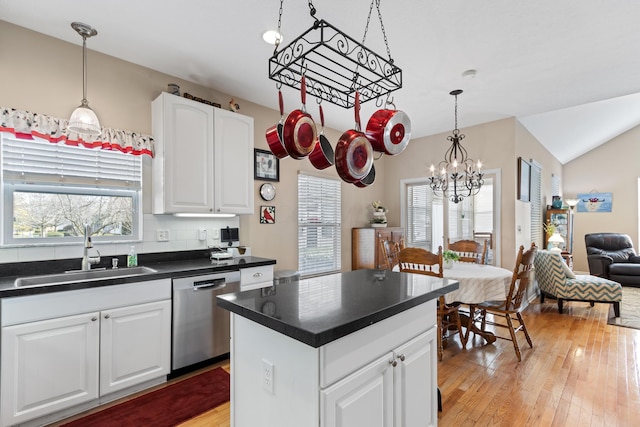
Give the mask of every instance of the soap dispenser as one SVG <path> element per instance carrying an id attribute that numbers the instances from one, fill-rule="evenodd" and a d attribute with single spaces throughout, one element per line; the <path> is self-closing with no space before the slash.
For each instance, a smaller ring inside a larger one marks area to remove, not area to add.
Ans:
<path id="1" fill-rule="evenodd" d="M 134 246 L 131 246 L 130 250 L 127 256 L 127 267 L 136 267 L 137 265 L 137 255 L 136 250 Z"/>

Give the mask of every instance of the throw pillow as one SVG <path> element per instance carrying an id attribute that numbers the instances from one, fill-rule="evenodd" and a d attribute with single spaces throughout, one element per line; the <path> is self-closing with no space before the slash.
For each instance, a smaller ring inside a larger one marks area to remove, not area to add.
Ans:
<path id="1" fill-rule="evenodd" d="M 573 271 L 569 268 L 567 264 L 564 261 L 561 263 L 565 274 L 567 278 L 574 279 L 576 278 L 576 276 Z"/>
<path id="2" fill-rule="evenodd" d="M 633 256 L 630 256 L 628 261 L 631 263 L 640 263 L 640 256 L 636 255 L 631 255 Z"/>

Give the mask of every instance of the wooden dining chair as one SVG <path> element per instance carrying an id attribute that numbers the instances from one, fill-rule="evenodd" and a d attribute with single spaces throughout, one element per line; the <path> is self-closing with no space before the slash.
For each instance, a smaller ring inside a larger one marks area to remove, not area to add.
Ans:
<path id="1" fill-rule="evenodd" d="M 525 252 L 524 246 L 520 246 L 508 294 L 505 300 L 501 301 L 490 301 L 471 306 L 470 319 L 480 322 L 480 329 L 485 332 L 487 324 L 499 328 L 506 328 L 509 332 L 509 337 L 501 336 L 496 333 L 496 338 L 499 338 L 512 341 L 519 362 L 521 359 L 521 354 L 517 339 L 516 333 L 522 331 L 530 347 L 533 347 L 532 341 L 527 329 L 521 313 L 522 308 L 522 304 L 528 285 L 531 280 L 531 274 L 534 268 L 534 261 L 538 249 L 533 242 L 530 249 Z M 492 314 L 492 319 L 488 319 L 487 314 Z M 513 325 L 517 320 L 518 326 Z M 477 311 L 478 317 L 474 318 Z"/>
<path id="2" fill-rule="evenodd" d="M 441 278 L 443 277 L 443 264 L 442 247 L 440 246 L 437 254 L 431 252 L 421 248 L 406 248 L 401 250 L 398 255 L 399 267 L 401 272 L 405 272 L 428 275 Z M 437 310 L 437 335 L 438 359 L 442 361 L 443 349 L 443 336 L 444 332 L 449 330 L 449 326 L 455 325 L 463 348 L 466 346 L 466 341 L 458 311 L 458 306 L 445 304 L 444 296 L 440 296 L 438 301 Z"/>
<path id="3" fill-rule="evenodd" d="M 380 240 L 381 251 L 384 257 L 386 269 L 391 270 L 398 264 L 398 254 L 400 250 L 399 244 L 395 242 L 387 240 Z"/>
<path id="4" fill-rule="evenodd" d="M 451 242 L 448 240 L 447 249 L 456 252 L 460 257 L 458 261 L 461 262 L 465 262 L 483 264 L 485 263 L 485 256 L 487 248 L 487 240 L 482 244 L 474 240 L 460 240 L 455 242 Z"/>

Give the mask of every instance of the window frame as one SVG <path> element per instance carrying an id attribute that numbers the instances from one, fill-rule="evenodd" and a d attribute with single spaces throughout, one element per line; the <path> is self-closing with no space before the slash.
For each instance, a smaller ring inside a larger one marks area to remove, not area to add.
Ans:
<path id="1" fill-rule="evenodd" d="M 92 235 L 92 241 L 100 243 L 121 243 L 138 242 L 142 240 L 142 173 L 143 167 L 141 158 L 132 163 L 140 180 L 128 181 L 124 179 L 111 179 L 107 185 L 103 181 L 100 187 L 96 184 L 88 184 L 88 174 L 81 176 L 71 176 L 67 175 L 60 177 L 53 173 L 42 174 L 38 176 L 28 175 L 23 180 L 16 176 L 16 172 L 5 171 L 3 162 L 0 162 L 0 247 L 50 246 L 83 243 L 83 236 L 13 238 L 14 193 L 21 192 L 99 196 L 130 197 L 132 208 L 131 216 L 132 224 L 132 230 L 130 235 L 119 236 L 115 235 L 105 236 Z M 27 143 L 39 143 L 52 144 L 46 141 L 24 139 L 9 135 L 0 132 L 0 143 L 4 144 L 5 139 Z M 97 149 L 70 146 L 76 150 L 89 150 L 92 156 L 100 153 Z M 59 156 L 66 160 L 63 149 Z M 131 154 L 119 153 L 123 156 L 131 156 Z M 114 151 L 109 151 L 109 156 L 113 156 Z M 0 157 L 2 156 L 2 148 L 0 144 Z M 64 149 L 71 148 L 67 145 Z"/>

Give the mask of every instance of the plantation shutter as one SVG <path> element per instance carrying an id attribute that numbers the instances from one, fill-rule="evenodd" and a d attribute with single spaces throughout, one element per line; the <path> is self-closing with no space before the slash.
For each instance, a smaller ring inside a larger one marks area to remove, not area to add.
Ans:
<path id="1" fill-rule="evenodd" d="M 142 176 L 141 157 L 108 150 L 86 148 L 33 140 L 22 140 L 5 137 L 2 141 L 2 172 L 5 182 L 17 182 L 39 184 L 66 184 L 96 186 L 114 188 L 140 189 L 142 184 Z"/>
<path id="2" fill-rule="evenodd" d="M 531 210 L 531 241 L 536 243 L 536 244 L 540 249 L 543 244 L 543 221 L 542 202 L 541 187 L 542 169 L 541 165 L 534 160 L 531 160 L 530 196 Z"/>
<path id="3" fill-rule="evenodd" d="M 299 173 L 298 178 L 298 271 L 301 276 L 308 276 L 339 272 L 341 268 L 341 182 L 335 179 Z"/>

